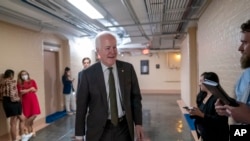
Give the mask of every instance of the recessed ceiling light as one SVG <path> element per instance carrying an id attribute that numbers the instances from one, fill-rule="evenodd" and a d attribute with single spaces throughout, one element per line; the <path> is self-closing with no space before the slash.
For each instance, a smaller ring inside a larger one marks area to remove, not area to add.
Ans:
<path id="1" fill-rule="evenodd" d="M 66 0 L 81 11 L 85 14 L 92 19 L 101 19 L 105 17 L 94 7 L 86 0 Z"/>

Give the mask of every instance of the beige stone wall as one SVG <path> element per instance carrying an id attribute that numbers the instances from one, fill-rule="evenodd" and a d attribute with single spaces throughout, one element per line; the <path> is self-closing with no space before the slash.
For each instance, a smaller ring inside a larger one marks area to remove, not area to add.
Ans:
<path id="1" fill-rule="evenodd" d="M 69 40 L 63 39 L 55 35 L 47 33 L 43 33 L 26 29 L 18 26 L 16 26 L 6 23 L 0 21 L 0 28 L 1 26 L 0 35 L 0 40 L 1 44 L 0 49 L 0 73 L 2 73 L 7 69 L 13 69 L 15 72 L 16 78 L 19 71 L 25 69 L 30 73 L 31 78 L 35 79 L 39 88 L 37 93 L 40 104 L 41 110 L 41 115 L 39 115 L 36 121 L 40 123 L 37 124 L 44 124 L 46 115 L 45 114 L 45 107 L 46 103 L 44 93 L 44 69 L 43 46 L 43 42 L 48 42 L 61 45 L 60 49 L 58 51 L 59 69 L 59 73 L 57 77 L 59 78 L 59 90 L 62 94 L 62 88 L 61 77 L 64 72 L 64 68 L 67 66 L 71 68 L 72 73 L 73 77 L 77 80 L 77 76 L 78 72 L 82 69 L 82 64 L 81 62 L 83 57 L 91 57 L 93 64 L 95 61 L 95 54 L 94 54 L 92 41 L 83 39 L 73 39 Z M 1 103 L 0 108 L 0 124 L 1 122 L 0 131 L 0 136 L 8 133 L 9 129 L 9 122 L 6 118 Z M 64 109 L 63 94 L 62 97 L 58 98 L 61 102 L 60 108 Z M 74 81 L 74 86 L 76 87 L 78 81 Z"/>
<path id="2" fill-rule="evenodd" d="M 176 69 L 170 69 L 168 66 L 168 62 L 167 53 L 165 52 L 161 52 L 163 53 L 154 54 L 151 56 L 146 55 L 142 55 L 134 56 L 126 55 L 122 57 L 118 57 L 119 60 L 121 60 L 132 63 L 133 64 L 135 71 L 136 71 L 140 87 L 143 92 L 148 93 L 152 92 L 157 93 L 175 93 L 180 91 L 180 70 Z M 140 69 L 140 61 L 142 60 L 149 60 L 149 75 L 141 74 Z M 156 64 L 160 64 L 160 68 L 156 70 Z"/>
<path id="3" fill-rule="evenodd" d="M 197 28 L 195 27 L 191 27 L 188 29 L 188 33 L 186 38 L 182 43 L 181 52 L 182 56 L 182 60 L 181 65 L 182 65 L 181 74 L 181 96 L 185 104 L 189 106 L 194 106 L 197 93 L 199 89 L 198 82 L 198 77 L 197 73 L 198 69 L 197 52 L 197 38 L 196 34 L 197 32 Z"/>
<path id="4" fill-rule="evenodd" d="M 200 18 L 197 25 L 197 42 L 196 40 L 197 48 L 197 60 L 192 60 L 190 42 L 190 34 L 188 34 L 186 39 L 182 43 L 181 52 L 182 56 L 181 71 L 181 96 L 184 102 L 188 105 L 194 105 L 195 95 L 193 94 L 195 89 L 194 85 L 198 84 L 200 74 L 206 71 L 214 71 L 219 75 L 222 87 L 227 91 L 229 95 L 234 96 L 233 90 L 236 81 L 241 72 L 239 60 L 241 55 L 238 51 L 238 48 L 240 44 L 240 25 L 249 19 L 248 13 L 250 12 L 250 0 L 212 0 L 209 6 L 204 12 Z M 191 63 L 197 63 L 197 68 L 198 66 L 196 77 L 197 75 L 196 82 L 192 80 L 191 75 L 186 75 L 192 73 Z M 198 93 L 199 89 L 200 88 L 196 88 Z"/>
<path id="5" fill-rule="evenodd" d="M 233 90 L 236 81 L 241 72 L 239 60 L 241 55 L 238 50 L 240 43 L 240 25 L 244 22 L 250 19 L 249 12 L 250 14 L 250 0 L 213 0 L 212 2 L 201 17 L 198 23 L 197 41 L 198 49 L 199 71 L 199 75 L 205 71 L 212 71 L 216 72 L 219 76 L 222 85 L 228 93 L 232 96 L 234 95 Z"/>
<path id="6" fill-rule="evenodd" d="M 43 46 L 43 42 L 48 42 L 62 45 L 61 46 L 61 50 L 59 50 L 59 57 L 60 71 L 62 68 L 63 64 L 68 63 L 62 58 L 68 58 L 66 53 L 63 53 L 63 48 L 67 47 L 67 42 L 61 39 L 56 36 L 51 34 L 47 34 L 25 29 L 20 27 L 9 24 L 0 21 L 0 43 L 1 41 L 0 50 L 0 58 L 1 56 L 0 63 L 0 72 L 3 73 L 7 69 L 13 69 L 15 72 L 15 78 L 17 78 L 17 74 L 22 70 L 27 70 L 30 74 L 31 78 L 33 78 L 37 83 L 38 87 L 38 91 L 37 93 L 40 104 L 41 110 L 41 115 L 38 116 L 37 120 L 45 118 L 45 105 L 46 103 L 44 93 L 44 77 Z M 1 101 L 0 110 L 0 124 L 1 122 L 0 131 L 0 136 L 9 132 L 9 123 L 5 116 L 2 106 Z"/>
<path id="7" fill-rule="evenodd" d="M 185 104 L 190 105 L 191 97 L 190 90 L 191 92 L 190 83 L 190 63 L 189 46 L 189 36 L 187 36 L 183 41 L 181 47 L 181 53 L 182 57 L 181 62 L 181 97 Z"/>

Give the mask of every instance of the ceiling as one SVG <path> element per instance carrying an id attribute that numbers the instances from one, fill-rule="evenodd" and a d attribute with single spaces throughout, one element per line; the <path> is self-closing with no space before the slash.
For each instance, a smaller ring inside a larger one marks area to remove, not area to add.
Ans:
<path id="1" fill-rule="evenodd" d="M 41 32 L 51 32 L 69 39 L 73 37 L 94 37 L 99 31 L 108 30 L 116 32 L 119 39 L 119 50 L 124 52 L 139 49 L 149 48 L 151 51 L 174 50 L 178 50 L 182 41 L 186 36 L 188 27 L 196 25 L 197 22 L 202 13 L 208 5 L 211 0 L 87 0 L 93 5 L 103 14 L 105 18 L 96 20 L 88 17 L 73 6 L 66 0 L 0 0 L 0 20 L 18 25 Z"/>

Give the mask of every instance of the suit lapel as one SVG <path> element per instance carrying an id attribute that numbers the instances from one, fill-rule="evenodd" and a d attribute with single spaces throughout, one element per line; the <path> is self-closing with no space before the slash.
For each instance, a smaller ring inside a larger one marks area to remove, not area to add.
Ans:
<path id="1" fill-rule="evenodd" d="M 117 73 L 118 73 L 120 88 L 122 97 L 124 100 L 124 85 L 125 71 L 121 62 L 117 61 L 116 60 L 117 69 Z"/>

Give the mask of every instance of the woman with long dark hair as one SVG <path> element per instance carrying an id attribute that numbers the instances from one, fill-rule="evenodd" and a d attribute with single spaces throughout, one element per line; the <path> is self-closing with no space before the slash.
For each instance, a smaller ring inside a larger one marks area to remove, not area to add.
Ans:
<path id="1" fill-rule="evenodd" d="M 24 126 L 25 119 L 23 115 L 22 114 L 22 107 L 21 103 L 20 98 L 18 95 L 16 84 L 16 80 L 14 80 L 14 71 L 10 69 L 7 69 L 4 74 L 0 84 L 0 90 L 1 96 L 3 100 L 3 106 L 5 114 L 7 118 L 10 118 L 10 132 L 12 141 L 17 141 L 17 121 L 19 120 L 21 139 L 23 141 L 28 141 L 28 140 L 32 135 L 33 134 L 29 134 L 25 135 L 25 124 Z"/>
<path id="2" fill-rule="evenodd" d="M 192 116 L 190 117 L 195 119 L 195 125 L 197 133 L 199 138 L 201 138 L 201 141 L 229 141 L 229 132 L 228 117 L 224 116 L 220 116 L 216 113 L 215 109 L 215 105 L 214 105 L 217 99 L 204 85 L 203 83 L 205 79 L 214 81 L 215 82 L 219 83 L 219 79 L 216 73 L 212 72 L 204 72 L 200 77 L 200 91 L 197 96 L 196 103 L 197 103 L 197 107 L 193 107 L 190 111 L 189 109 L 189 114 Z"/>

